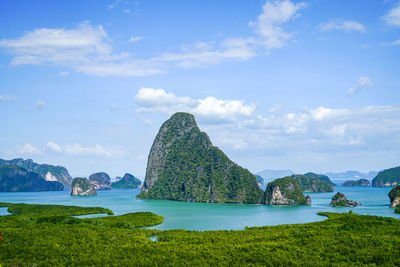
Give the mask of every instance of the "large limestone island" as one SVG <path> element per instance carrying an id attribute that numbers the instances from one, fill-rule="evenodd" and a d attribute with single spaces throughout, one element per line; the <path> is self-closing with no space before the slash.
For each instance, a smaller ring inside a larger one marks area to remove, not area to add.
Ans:
<path id="1" fill-rule="evenodd" d="M 74 196 L 96 196 L 97 194 L 95 187 L 89 182 L 87 178 L 84 178 L 78 177 L 73 179 L 71 187 L 71 195 Z"/>
<path id="2" fill-rule="evenodd" d="M 372 186 L 375 187 L 390 187 L 395 186 L 400 184 L 400 166 L 393 168 L 387 169 L 378 173 L 378 174 L 372 181 Z"/>
<path id="3" fill-rule="evenodd" d="M 325 181 L 319 179 L 318 176 L 313 176 L 297 175 L 293 175 L 289 177 L 291 177 L 298 182 L 298 183 L 300 187 L 303 192 L 333 192 L 334 189 L 332 185 Z M 307 174 L 310 175 L 310 173 Z"/>
<path id="4" fill-rule="evenodd" d="M 285 177 L 277 179 L 272 182 L 268 183 L 265 193 L 265 199 L 267 205 L 311 205 L 311 200 L 309 196 L 305 197 L 297 181 L 291 176 L 289 177 Z"/>
<path id="5" fill-rule="evenodd" d="M 65 167 L 59 166 L 55 166 L 47 164 L 39 164 L 34 162 L 30 159 L 25 160 L 21 158 L 16 158 L 18 159 L 6 160 L 0 159 L 0 165 L 15 165 L 23 168 L 28 171 L 37 173 L 38 174 L 47 181 L 57 181 L 61 183 L 65 187 L 71 187 L 72 178 Z"/>
<path id="6" fill-rule="evenodd" d="M 34 172 L 30 172 L 23 168 L 15 165 L 8 164 L 0 166 L 0 192 L 20 192 L 43 191 L 61 191 L 65 188 L 62 184 L 56 181 L 47 181 L 38 174 Z"/>
<path id="7" fill-rule="evenodd" d="M 201 132 L 196 123 L 194 116 L 188 113 L 176 113 L 162 125 L 152 145 L 148 159 L 146 174 L 141 193 L 136 197 L 144 199 L 162 199 L 195 202 L 236 203 L 263 203 L 263 192 L 259 187 L 255 176 L 247 170 L 234 163 L 217 147 L 213 146 L 206 132 Z"/>
<path id="8" fill-rule="evenodd" d="M 111 188 L 111 180 L 108 174 L 103 172 L 97 172 L 99 173 L 95 173 L 89 176 L 89 182 L 94 186 L 96 190 L 110 190 Z"/>
<path id="9" fill-rule="evenodd" d="M 126 173 L 120 180 L 115 182 L 111 183 L 111 187 L 114 189 L 131 189 L 140 188 L 141 186 L 141 181 L 137 178 L 132 175 L 133 174 Z"/>
<path id="10" fill-rule="evenodd" d="M 348 200 L 345 196 L 345 195 L 339 192 L 337 192 L 333 197 L 331 202 L 330 205 L 330 206 L 335 207 L 355 207 L 359 205 L 361 205 L 360 204 L 352 200 Z"/>
<path id="11" fill-rule="evenodd" d="M 370 181 L 366 179 L 361 179 L 357 180 L 349 180 L 343 183 L 342 185 L 345 186 L 360 186 L 369 187 L 370 185 Z"/>

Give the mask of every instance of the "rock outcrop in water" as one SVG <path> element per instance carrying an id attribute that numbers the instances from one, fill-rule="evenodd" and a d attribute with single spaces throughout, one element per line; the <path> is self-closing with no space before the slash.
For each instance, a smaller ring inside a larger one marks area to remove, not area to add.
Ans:
<path id="1" fill-rule="evenodd" d="M 89 176 L 89 182 L 94 186 L 96 190 L 110 190 L 111 188 L 111 180 L 108 174 L 103 172 L 97 172 L 99 173 L 95 173 Z"/>
<path id="2" fill-rule="evenodd" d="M 355 207 L 359 205 L 361 205 L 360 204 L 354 201 L 350 200 L 347 199 L 344 194 L 343 194 L 339 192 L 332 197 L 332 202 L 331 200 L 330 206 L 335 207 Z"/>
<path id="3" fill-rule="evenodd" d="M 390 187 L 400 185 L 400 166 L 393 168 L 387 169 L 378 173 L 378 174 L 372 181 L 372 186 L 375 187 Z"/>
<path id="4" fill-rule="evenodd" d="M 395 208 L 400 207 L 400 186 L 398 186 L 394 188 L 389 192 L 390 203 L 390 207 Z"/>
<path id="5" fill-rule="evenodd" d="M 333 192 L 334 189 L 333 186 L 328 183 L 317 178 L 313 178 L 303 175 L 293 175 L 289 177 L 291 177 L 297 181 L 300 187 L 303 192 Z"/>
<path id="6" fill-rule="evenodd" d="M 140 188 L 141 186 L 141 181 L 132 175 L 128 173 L 126 173 L 119 181 L 111 183 L 111 187 L 114 189 L 131 189 Z"/>
<path id="7" fill-rule="evenodd" d="M 162 125 L 152 145 L 148 160 L 145 179 L 141 193 L 136 197 L 150 199 L 162 199 L 197 202 L 238 203 L 263 203 L 263 192 L 259 187 L 255 176 L 246 169 L 242 168 L 232 161 L 219 149 L 212 144 L 207 134 L 200 131 L 193 115 L 186 113 L 176 113 Z"/>
<path id="8" fill-rule="evenodd" d="M 342 184 L 344 186 L 358 186 L 369 187 L 370 185 L 370 181 L 366 179 L 361 179 L 357 180 L 351 180 L 347 181 Z"/>
<path id="9" fill-rule="evenodd" d="M 47 181 L 41 177 L 38 173 L 28 171 L 25 169 L 15 165 L 8 164 L 0 166 L 0 192 L 20 192 L 43 191 L 61 191 L 65 188 L 62 184 L 56 181 Z"/>
<path id="10" fill-rule="evenodd" d="M 87 178 L 84 178 L 78 177 L 73 179 L 71 187 L 71 195 L 74 196 L 93 196 L 97 195 L 97 193 L 95 187 L 89 182 Z"/>
<path id="11" fill-rule="evenodd" d="M 265 193 L 265 199 L 267 205 L 308 205 L 311 203 L 311 199 L 307 201 L 299 185 L 295 179 L 291 177 L 283 177 L 285 178 L 280 178 L 268 183 Z"/>
<path id="12" fill-rule="evenodd" d="M 47 181 L 57 181 L 61 183 L 65 187 L 71 187 L 72 178 L 69 174 L 67 168 L 60 166 L 56 166 L 45 164 L 38 164 L 34 162 L 30 159 L 25 160 L 21 158 L 16 158 L 18 159 L 6 160 L 0 159 L 0 165 L 8 165 L 6 164 L 15 165 L 21 167 L 28 171 L 37 173 L 38 174 Z"/>

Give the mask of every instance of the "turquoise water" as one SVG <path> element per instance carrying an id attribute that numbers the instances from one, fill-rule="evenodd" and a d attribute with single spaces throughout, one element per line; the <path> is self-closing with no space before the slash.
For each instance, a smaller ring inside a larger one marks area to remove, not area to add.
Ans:
<path id="1" fill-rule="evenodd" d="M 394 217 L 400 219 L 400 214 L 394 214 L 394 210 L 389 207 L 388 193 L 392 188 L 356 187 L 349 187 L 335 186 L 335 193 L 309 193 L 312 200 L 312 206 L 298 206 L 294 207 L 280 206 L 225 204 L 193 203 L 158 200 L 139 200 L 134 197 L 139 193 L 139 189 L 132 189 L 128 190 L 118 189 L 99 191 L 97 196 L 91 197 L 71 197 L 68 190 L 48 192 L 30 192 L 0 193 L 0 202 L 10 202 L 44 204 L 55 204 L 85 206 L 98 206 L 111 209 L 118 215 L 130 212 L 149 211 L 164 216 L 164 223 L 151 228 L 164 230 L 170 229 L 206 230 L 229 229 L 242 229 L 247 226 L 256 226 L 301 223 L 324 220 L 325 218 L 316 214 L 320 211 L 345 212 L 352 210 L 359 214 L 365 214 Z M 344 193 L 347 198 L 362 203 L 362 206 L 354 208 L 330 208 L 329 204 L 333 195 L 338 191 Z M 0 215 L 7 214 L 5 209 L 0 209 Z"/>

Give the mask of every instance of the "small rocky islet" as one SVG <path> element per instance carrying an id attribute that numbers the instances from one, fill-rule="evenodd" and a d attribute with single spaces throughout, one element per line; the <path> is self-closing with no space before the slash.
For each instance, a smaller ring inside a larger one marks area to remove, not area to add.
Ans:
<path id="1" fill-rule="evenodd" d="M 362 204 L 356 202 L 352 200 L 348 200 L 343 193 L 337 192 L 332 198 L 332 200 L 330 204 L 331 207 L 356 207 Z"/>
<path id="2" fill-rule="evenodd" d="M 83 177 L 78 177 L 73 179 L 71 187 L 71 196 L 96 196 L 97 194 L 95 187 L 92 183 L 90 183 L 88 179 Z"/>

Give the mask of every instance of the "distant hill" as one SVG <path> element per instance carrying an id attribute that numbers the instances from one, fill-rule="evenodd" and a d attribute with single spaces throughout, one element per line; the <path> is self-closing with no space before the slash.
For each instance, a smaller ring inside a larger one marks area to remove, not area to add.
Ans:
<path id="1" fill-rule="evenodd" d="M 1 166 L 0 167 L 0 192 L 23 192 L 46 191 L 61 191 L 65 188 L 62 184 L 56 181 L 47 181 L 38 174 L 34 172 L 30 172 L 23 168 L 15 165 L 6 164 Z"/>
<path id="2" fill-rule="evenodd" d="M 119 181 L 111 183 L 111 187 L 114 189 L 129 189 L 140 188 L 141 186 L 141 181 L 132 175 L 133 174 L 126 173 Z"/>
<path id="3" fill-rule="evenodd" d="M 265 170 L 255 173 L 255 174 L 260 176 L 265 179 L 263 180 L 268 180 L 280 178 L 293 175 L 294 173 L 293 171 L 289 170 L 277 170 L 265 169 Z"/>
<path id="4" fill-rule="evenodd" d="M 28 159 L 24 160 L 23 158 L 18 158 L 16 159 L 8 160 L 0 159 L 0 166 L 9 164 L 18 166 L 23 168 L 28 171 L 37 173 L 38 174 L 47 181 L 58 181 L 66 187 L 71 187 L 72 178 L 65 167 L 46 164 L 41 164 L 35 163 L 32 159 Z"/>
<path id="5" fill-rule="evenodd" d="M 400 184 L 400 166 L 393 168 L 387 169 L 378 173 L 374 179 L 372 181 L 372 186 L 375 187 L 388 187 L 395 186 Z"/>
<path id="6" fill-rule="evenodd" d="M 332 172 L 324 173 L 324 175 L 328 176 L 330 179 L 335 180 L 351 180 L 368 179 L 370 180 L 374 178 L 374 177 L 379 173 L 375 171 L 371 171 L 367 173 L 363 173 L 358 171 L 351 170 L 344 172 L 340 172 L 336 173 Z"/>

